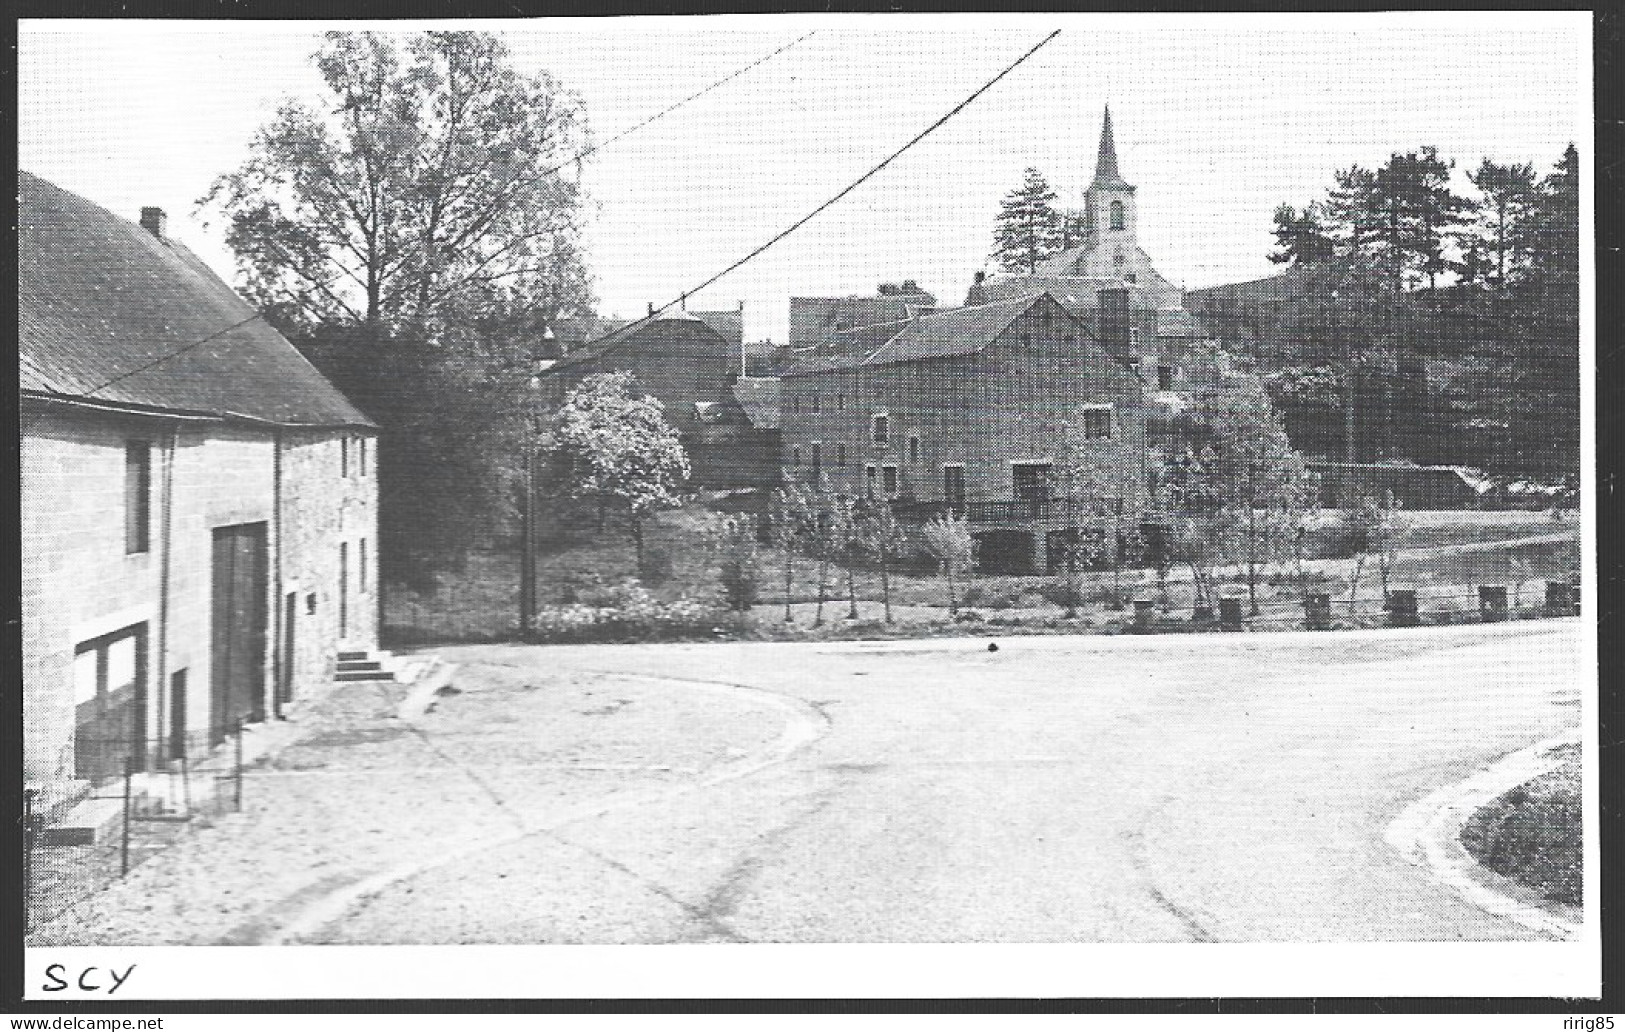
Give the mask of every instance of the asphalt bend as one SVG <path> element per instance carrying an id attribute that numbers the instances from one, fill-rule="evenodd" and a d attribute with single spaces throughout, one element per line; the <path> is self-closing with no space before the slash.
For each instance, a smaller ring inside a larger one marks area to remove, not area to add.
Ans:
<path id="1" fill-rule="evenodd" d="M 797 698 L 829 718 L 827 733 L 772 767 L 644 807 L 628 806 L 495 853 L 459 871 L 459 888 L 432 882 L 374 904 L 399 910 L 368 915 L 376 928 L 398 927 L 437 892 L 466 892 L 483 879 L 529 878 L 503 905 L 545 915 L 498 936 L 463 918 L 455 941 L 581 941 L 924 942 L 1433 941 L 1530 939 L 1539 933 L 1477 910 L 1385 844 L 1383 830 L 1410 802 L 1537 740 L 1579 731 L 1582 662 L 1577 620 L 1409 631 L 1003 639 L 995 653 L 982 641 L 553 648 L 536 654 L 554 670 L 579 669 L 748 686 Z M 465 895 L 459 913 L 482 906 Z"/>

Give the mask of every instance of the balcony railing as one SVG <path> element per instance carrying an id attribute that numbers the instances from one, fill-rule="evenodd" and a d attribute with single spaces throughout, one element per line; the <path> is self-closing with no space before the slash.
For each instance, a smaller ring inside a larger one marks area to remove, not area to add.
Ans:
<path id="1" fill-rule="evenodd" d="M 971 500 L 951 505 L 946 501 L 895 500 L 892 504 L 894 514 L 901 522 L 923 523 L 950 512 L 963 517 L 973 524 L 1007 524 L 1067 520 L 1082 515 L 1080 507 L 1065 499 L 1013 499 L 1009 500 Z"/>

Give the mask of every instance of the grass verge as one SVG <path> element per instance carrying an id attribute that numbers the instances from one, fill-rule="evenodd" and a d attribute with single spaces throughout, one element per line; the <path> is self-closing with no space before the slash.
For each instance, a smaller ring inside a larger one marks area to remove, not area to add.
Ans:
<path id="1" fill-rule="evenodd" d="M 1473 815 L 1460 832 L 1461 845 L 1484 867 L 1533 890 L 1548 900 L 1578 907 L 1582 901 L 1582 837 L 1580 759 L 1577 747 L 1564 747 L 1567 754 L 1559 768 L 1508 791 Z"/>

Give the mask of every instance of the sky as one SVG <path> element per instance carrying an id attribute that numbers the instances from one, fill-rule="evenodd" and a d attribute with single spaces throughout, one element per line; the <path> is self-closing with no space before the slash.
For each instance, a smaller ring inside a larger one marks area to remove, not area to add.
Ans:
<path id="1" fill-rule="evenodd" d="M 399 32 L 466 26 L 499 33 L 521 71 L 546 71 L 579 96 L 595 139 L 603 141 L 811 31 L 813 36 L 588 158 L 582 178 L 591 203 L 586 241 L 601 314 L 631 317 L 693 288 L 801 218 L 944 114 L 1053 30 L 1061 34 L 901 158 L 794 234 L 688 302 L 691 309 L 744 308 L 748 338 L 784 340 L 789 296 L 872 293 L 880 282 L 913 278 L 945 304 L 960 304 L 977 270 L 994 270 L 989 256 L 999 202 L 1033 165 L 1046 175 L 1063 204 L 1078 205 L 1093 173 L 1103 105 L 1110 103 L 1122 175 L 1138 188 L 1140 243 L 1166 278 L 1192 288 L 1268 276 L 1273 209 L 1322 197 L 1335 170 L 1431 144 L 1457 163 L 1457 189 L 1472 193 L 1464 173 L 1485 157 L 1549 169 L 1572 140 L 1590 163 L 1590 16 L 1585 12 L 1319 15 L 764 15 L 440 22 L 251 22 L 23 21 L 19 36 L 19 165 L 132 220 L 146 204 L 167 210 L 170 230 L 227 278 L 235 278 L 229 249 L 195 205 L 215 177 L 242 164 L 254 132 L 286 97 L 316 100 L 322 88 L 310 58 L 326 28 Z"/>

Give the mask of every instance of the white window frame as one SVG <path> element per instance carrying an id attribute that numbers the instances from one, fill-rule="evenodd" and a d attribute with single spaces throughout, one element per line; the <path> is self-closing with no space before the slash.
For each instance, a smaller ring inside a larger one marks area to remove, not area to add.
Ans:
<path id="1" fill-rule="evenodd" d="M 871 414 L 869 439 L 871 444 L 876 447 L 885 448 L 890 447 L 891 429 L 889 411 L 882 410 Z M 880 426 L 883 419 L 886 433 L 882 434 L 876 433 Z"/>

